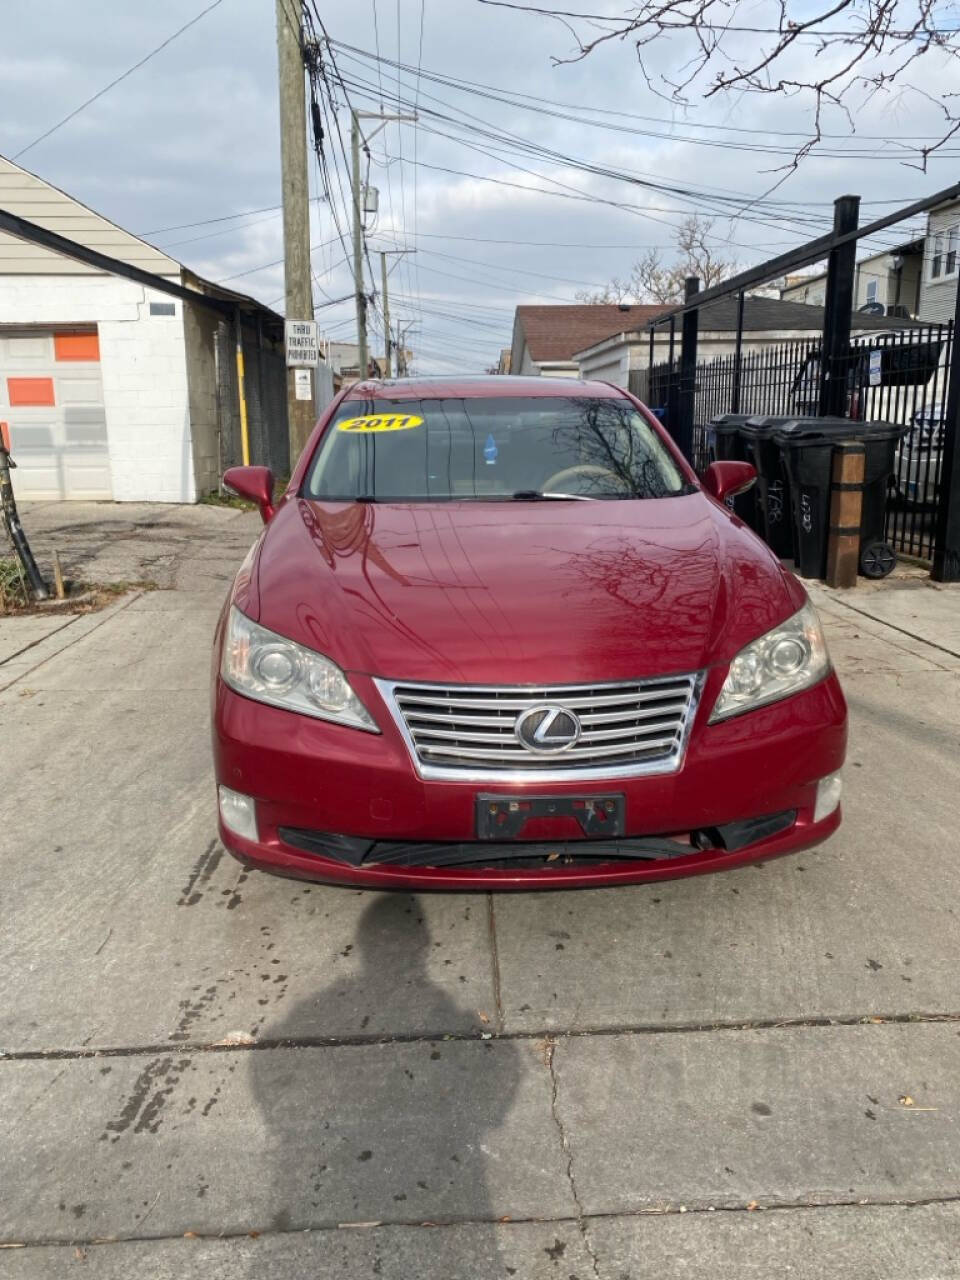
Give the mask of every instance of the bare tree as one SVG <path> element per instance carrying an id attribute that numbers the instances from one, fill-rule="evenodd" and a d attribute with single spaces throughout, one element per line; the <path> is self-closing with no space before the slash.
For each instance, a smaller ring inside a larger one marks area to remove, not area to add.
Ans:
<path id="1" fill-rule="evenodd" d="M 683 301 L 685 277 L 698 276 L 702 289 L 709 288 L 736 273 L 737 263 L 721 257 L 709 243 L 714 221 L 690 215 L 676 227 L 675 238 L 677 255 L 670 265 L 664 263 L 660 250 L 649 249 L 633 265 L 627 279 L 614 278 L 599 291 L 580 291 L 575 295 L 578 301 L 590 303 L 652 302 L 665 304 Z"/>
<path id="2" fill-rule="evenodd" d="M 572 34 L 578 48 L 570 58 L 554 58 L 555 63 L 584 59 L 605 42 L 631 40 L 648 87 L 670 101 L 686 104 L 694 91 L 706 99 L 732 92 L 802 97 L 811 103 L 814 117 L 809 137 L 798 147 L 786 170 L 791 171 L 823 140 L 824 113 L 830 106 L 840 109 L 851 133 L 855 133 L 854 112 L 877 94 L 915 95 L 933 104 L 943 116 L 941 130 L 929 142 L 904 140 L 900 145 L 925 172 L 929 158 L 960 131 L 960 93 L 938 93 L 930 85 L 930 54 L 941 53 L 945 60 L 960 60 L 960 29 L 953 0 L 827 0 L 813 11 L 806 0 L 776 0 L 769 9 L 774 16 L 764 26 L 763 9 L 745 11 L 746 22 L 738 23 L 738 0 L 642 0 L 624 17 L 543 7 L 514 0 L 479 0 L 485 4 L 531 12 L 556 19 Z M 679 70 L 674 78 L 654 71 L 649 60 L 654 47 L 671 38 L 680 42 L 682 51 L 672 62 Z"/>

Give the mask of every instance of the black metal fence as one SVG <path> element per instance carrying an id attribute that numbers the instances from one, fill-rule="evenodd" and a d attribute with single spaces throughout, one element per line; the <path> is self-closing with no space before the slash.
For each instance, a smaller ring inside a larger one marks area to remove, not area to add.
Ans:
<path id="1" fill-rule="evenodd" d="M 953 341 L 953 323 L 882 332 L 852 338 L 844 361 L 846 378 L 845 415 L 858 421 L 881 420 L 900 425 L 904 433 L 896 458 L 896 470 L 889 491 L 886 518 L 886 538 L 898 551 L 924 560 L 932 558 L 934 526 L 940 496 L 945 415 Z M 759 416 L 787 415 L 812 416 L 819 412 L 822 361 L 820 340 L 785 343 L 759 350 L 723 355 L 695 366 L 693 459 L 696 469 L 703 470 L 712 458 L 711 421 L 730 411 Z M 670 407 L 676 405 L 680 372 L 679 357 L 630 373 L 630 390 L 651 407 L 662 409 L 669 426 Z"/>

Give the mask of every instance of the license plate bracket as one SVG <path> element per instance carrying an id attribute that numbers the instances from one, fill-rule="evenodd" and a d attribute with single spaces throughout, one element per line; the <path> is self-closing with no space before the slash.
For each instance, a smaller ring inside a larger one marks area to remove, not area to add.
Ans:
<path id="1" fill-rule="evenodd" d="M 475 798 L 476 832 L 478 840 L 506 840 L 518 837 L 529 819 L 573 818 L 578 824 L 584 836 L 613 838 L 625 836 L 625 796 L 617 793 L 583 796 L 526 796 L 480 793 Z"/>

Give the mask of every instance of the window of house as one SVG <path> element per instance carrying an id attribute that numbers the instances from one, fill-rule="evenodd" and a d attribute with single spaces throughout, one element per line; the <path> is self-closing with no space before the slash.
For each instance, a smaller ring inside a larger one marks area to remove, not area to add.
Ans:
<path id="1" fill-rule="evenodd" d="M 933 281 L 957 276 L 960 265 L 958 254 L 960 247 L 960 225 L 956 224 L 932 235 L 932 246 L 930 254 L 928 278 Z"/>
<path id="2" fill-rule="evenodd" d="M 940 277 L 942 272 L 943 258 L 943 249 L 944 237 L 942 233 L 939 233 L 934 236 L 933 245 L 933 252 L 930 265 L 930 275 L 931 279 L 936 279 Z"/>
<path id="3" fill-rule="evenodd" d="M 866 301 L 869 303 L 875 303 L 877 300 L 878 285 L 876 280 L 872 280 L 867 284 L 866 295 Z"/>

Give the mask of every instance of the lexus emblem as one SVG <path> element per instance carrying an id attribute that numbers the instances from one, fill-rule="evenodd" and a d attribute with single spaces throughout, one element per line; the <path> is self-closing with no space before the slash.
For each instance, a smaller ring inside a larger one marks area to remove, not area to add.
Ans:
<path id="1" fill-rule="evenodd" d="M 549 704 L 540 704 L 527 709 L 520 714 L 515 723 L 515 735 L 525 748 L 539 754 L 555 754 L 573 747 L 581 736 L 581 723 L 573 712 L 563 707 Z"/>

